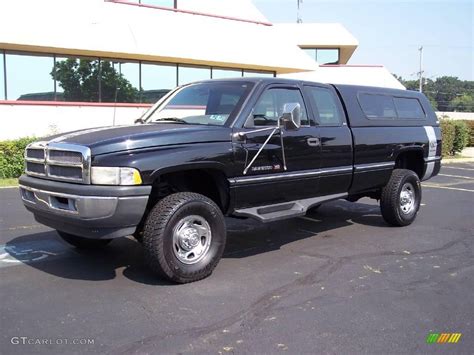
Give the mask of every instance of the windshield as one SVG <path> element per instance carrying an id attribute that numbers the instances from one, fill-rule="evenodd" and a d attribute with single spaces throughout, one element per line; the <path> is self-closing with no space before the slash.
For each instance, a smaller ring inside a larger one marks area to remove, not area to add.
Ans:
<path id="1" fill-rule="evenodd" d="M 224 125 L 228 121 L 230 117 L 235 115 L 245 99 L 253 85 L 251 82 L 213 82 L 193 84 L 182 88 L 165 101 L 159 108 L 148 117 L 147 122 L 168 122 L 190 124 L 219 125 Z"/>

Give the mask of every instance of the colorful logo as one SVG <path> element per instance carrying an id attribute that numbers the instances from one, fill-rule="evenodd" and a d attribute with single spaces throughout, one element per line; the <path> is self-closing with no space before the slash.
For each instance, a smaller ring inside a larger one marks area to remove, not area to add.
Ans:
<path id="1" fill-rule="evenodd" d="M 426 339 L 426 343 L 430 344 L 431 343 L 458 343 L 462 335 L 462 333 L 429 333 Z"/>

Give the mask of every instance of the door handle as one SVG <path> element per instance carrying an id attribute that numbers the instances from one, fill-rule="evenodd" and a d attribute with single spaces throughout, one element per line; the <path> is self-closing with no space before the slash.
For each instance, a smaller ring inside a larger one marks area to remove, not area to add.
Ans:
<path id="1" fill-rule="evenodd" d="M 308 138 L 307 140 L 307 144 L 310 146 L 319 146 L 320 144 L 320 139 L 318 138 Z"/>

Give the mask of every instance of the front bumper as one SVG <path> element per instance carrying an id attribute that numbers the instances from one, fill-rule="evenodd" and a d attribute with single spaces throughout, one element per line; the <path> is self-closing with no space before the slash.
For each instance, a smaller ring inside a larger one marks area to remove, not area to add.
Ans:
<path id="1" fill-rule="evenodd" d="M 23 175 L 19 180 L 21 197 L 26 208 L 33 213 L 36 220 L 40 223 L 55 229 L 87 238 L 104 239 L 115 238 L 133 234 L 144 215 L 151 190 L 151 186 L 104 186 L 75 184 L 41 179 Z"/>

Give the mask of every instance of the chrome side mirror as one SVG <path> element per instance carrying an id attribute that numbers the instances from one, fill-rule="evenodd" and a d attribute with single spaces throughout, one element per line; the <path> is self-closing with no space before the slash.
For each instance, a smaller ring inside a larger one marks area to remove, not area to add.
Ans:
<path id="1" fill-rule="evenodd" d="M 281 125 L 287 130 L 298 130 L 301 125 L 301 107 L 299 103 L 288 103 L 283 106 L 283 112 L 279 120 Z"/>

